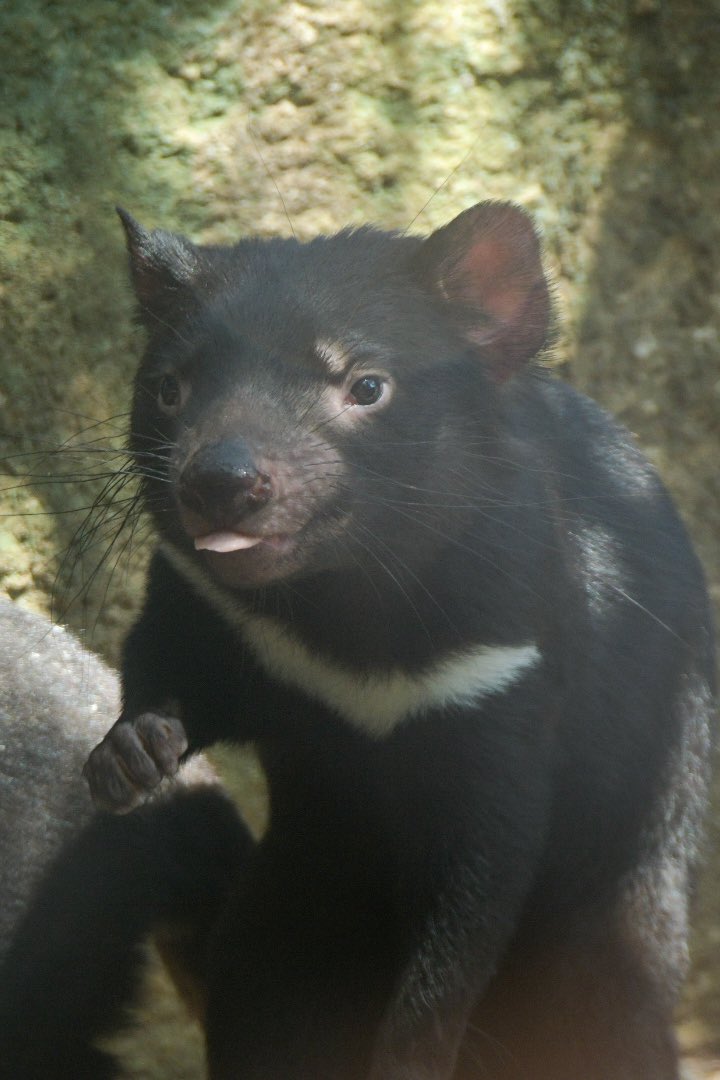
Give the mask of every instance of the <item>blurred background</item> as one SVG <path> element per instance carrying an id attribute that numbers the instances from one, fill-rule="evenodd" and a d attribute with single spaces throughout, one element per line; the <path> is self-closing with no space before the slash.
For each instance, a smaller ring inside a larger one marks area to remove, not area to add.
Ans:
<path id="1" fill-rule="evenodd" d="M 0 371 L 0 589 L 27 607 L 52 613 L 112 662 L 137 605 L 148 544 L 145 529 L 118 531 L 127 504 L 112 504 L 112 480 L 125 430 L 129 383 L 143 343 L 133 321 L 122 236 L 113 208 L 120 203 L 145 224 L 181 231 L 200 242 L 230 242 L 247 233 L 312 235 L 367 221 L 427 233 L 481 198 L 513 198 L 533 213 L 543 233 L 549 270 L 556 283 L 561 332 L 553 360 L 559 374 L 607 405 L 634 432 L 671 487 L 695 538 L 717 605 L 720 588 L 720 2 L 711 0 L 341 0 L 332 3 L 241 0 L 6 0 L 0 8 L 0 301 L 2 336 Z M 707 868 L 698 898 L 693 973 L 678 1021 L 695 1076 L 720 1076 L 720 806 L 710 820 Z M 155 970 L 147 991 L 153 1039 L 127 1040 L 127 1075 L 138 1080 L 192 1080 L 202 1075 L 200 1041 Z M 230 767 L 235 783 L 259 806 L 262 786 L 251 758 Z"/>

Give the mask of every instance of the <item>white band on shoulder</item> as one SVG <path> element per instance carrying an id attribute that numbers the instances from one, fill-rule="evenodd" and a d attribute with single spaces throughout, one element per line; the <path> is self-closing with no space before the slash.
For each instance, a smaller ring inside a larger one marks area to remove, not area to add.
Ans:
<path id="1" fill-rule="evenodd" d="M 168 545 L 163 545 L 163 551 L 175 567 L 238 633 L 264 668 L 281 682 L 295 687 L 323 703 L 356 728 L 373 737 L 384 738 L 405 720 L 437 708 L 477 704 L 484 698 L 507 690 L 540 662 L 542 654 L 534 642 L 510 646 L 478 645 L 450 655 L 414 674 L 400 670 L 360 673 L 337 663 L 311 650 L 287 627 L 274 618 L 253 613 L 238 599 L 229 596 L 190 558 Z"/>

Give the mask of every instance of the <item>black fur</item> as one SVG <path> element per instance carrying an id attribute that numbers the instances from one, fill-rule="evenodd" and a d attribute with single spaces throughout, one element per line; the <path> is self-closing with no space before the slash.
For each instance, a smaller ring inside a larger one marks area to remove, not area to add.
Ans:
<path id="1" fill-rule="evenodd" d="M 151 566 L 145 608 L 125 647 L 123 716 L 92 756 L 86 769 L 97 801 L 119 810 L 133 805 L 179 757 L 178 719 L 192 751 L 220 740 L 255 741 L 269 780 L 272 823 L 224 899 L 203 959 L 209 1068 L 212 1080 L 469 1080 L 677 1080 L 672 1008 L 685 965 L 687 897 L 705 788 L 713 684 L 710 615 L 701 571 L 662 484 L 627 436 L 596 406 L 530 362 L 548 338 L 549 302 L 534 232 L 522 212 L 504 204 L 480 204 L 425 241 L 364 229 L 309 243 L 245 241 L 231 249 L 198 248 L 167 233 L 148 233 L 124 215 L 137 293 L 150 341 L 135 387 L 132 447 L 163 545 Z M 519 665 L 487 690 L 441 695 L 435 665 L 486 647 Z M 104 836 L 86 858 L 105 867 L 127 905 L 142 915 L 121 928 L 128 943 L 151 922 L 141 888 L 147 866 L 131 887 Z M 378 721 L 362 704 L 369 686 L 418 688 L 415 705 L 394 715 L 378 690 Z M 79 952 L 113 1004 L 119 998 L 103 965 Z M 96 1032 L 60 1015 L 79 1040 Z M 103 930 L 115 933 L 116 919 L 98 904 Z M 159 850 L 167 840 L 141 818 Z M 228 538 L 241 538 L 239 550 L 221 553 Z M 157 888 L 173 892 L 160 864 Z M 209 852 L 221 846 L 210 823 Z M 210 854 L 197 867 L 213 876 Z M 60 1066 L 47 1077 L 78 1075 Z"/>
<path id="2" fill-rule="evenodd" d="M 94 1080 L 117 1074 L 112 1058 L 90 1044 L 87 1033 L 107 1031 L 122 1020 L 140 969 L 140 940 L 151 928 L 192 1006 L 202 1011 L 202 993 L 188 980 L 184 968 L 203 951 L 218 905 L 213 889 L 223 895 L 234 866 L 249 845 L 245 830 L 220 790 L 216 775 L 203 755 L 196 755 L 139 815 L 100 819 L 77 837 L 95 815 L 81 771 L 88 754 L 117 714 L 121 693 L 116 675 L 63 629 L 0 596 L 0 961 L 6 960 L 0 976 L 0 1075 L 4 1077 L 65 1075 Z"/>
<path id="3" fill-rule="evenodd" d="M 19 926 L 0 973 L 0 1075 L 4 1078 L 72 1077 L 76 1080 L 108 1080 L 117 1075 L 113 1057 L 91 1044 L 89 1037 L 108 1033 L 126 1019 L 125 1009 L 138 987 L 145 937 L 153 930 L 193 927 L 193 936 L 205 939 L 251 841 L 228 799 L 218 790 L 208 788 L 176 793 L 171 799 L 160 799 L 125 817 L 98 816 L 65 848 L 49 868 L 39 890 Z"/>

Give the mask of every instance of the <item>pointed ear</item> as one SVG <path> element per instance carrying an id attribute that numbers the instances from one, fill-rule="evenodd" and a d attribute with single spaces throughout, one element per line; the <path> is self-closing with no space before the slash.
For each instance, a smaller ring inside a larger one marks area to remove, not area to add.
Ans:
<path id="1" fill-rule="evenodd" d="M 510 377 L 548 342 L 551 314 L 550 294 L 542 266 L 539 241 L 530 218 L 523 210 L 511 203 L 485 202 L 468 209 L 427 239 L 420 250 L 418 266 L 425 285 L 444 300 L 466 339 L 480 350 L 491 373 L 499 380 Z"/>
<path id="2" fill-rule="evenodd" d="M 199 275 L 202 263 L 199 250 L 184 237 L 162 230 L 147 231 L 124 209 L 117 207 L 117 211 L 124 228 L 130 261 L 131 277 L 138 303 L 140 318 L 150 330 L 157 329 L 158 323 L 164 323 L 174 311 L 187 309 L 192 299 L 192 285 Z"/>

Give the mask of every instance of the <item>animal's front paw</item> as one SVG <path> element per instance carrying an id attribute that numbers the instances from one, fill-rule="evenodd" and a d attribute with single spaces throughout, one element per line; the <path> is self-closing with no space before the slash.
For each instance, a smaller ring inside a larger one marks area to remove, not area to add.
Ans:
<path id="1" fill-rule="evenodd" d="M 180 758 L 187 748 L 188 742 L 182 723 L 175 717 L 162 713 L 146 712 L 132 719 L 120 719 L 90 755 L 83 770 L 93 799 L 98 807 L 117 813 L 127 812 L 142 801 L 165 778 L 177 772 Z"/>

